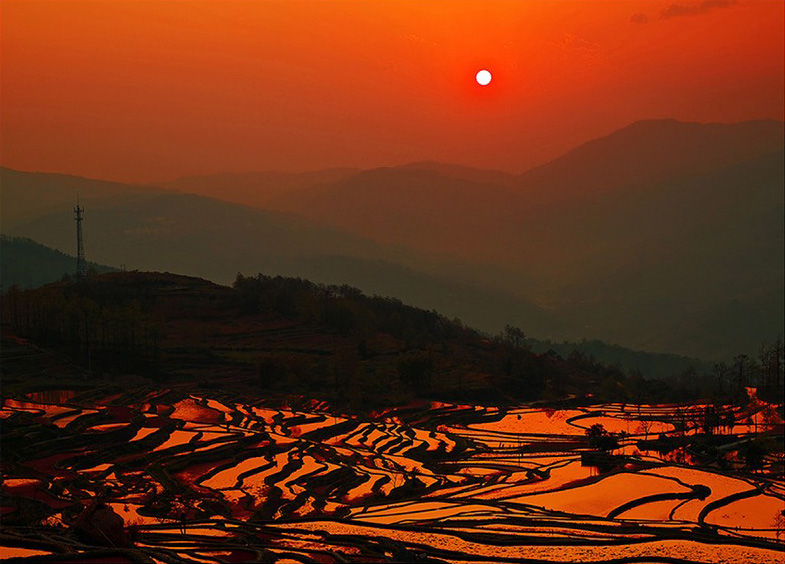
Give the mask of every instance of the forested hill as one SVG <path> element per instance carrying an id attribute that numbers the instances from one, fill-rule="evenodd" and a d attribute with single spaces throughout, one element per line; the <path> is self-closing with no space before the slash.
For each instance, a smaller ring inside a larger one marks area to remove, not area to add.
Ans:
<path id="1" fill-rule="evenodd" d="M 651 120 L 634 124 L 576 148 L 548 164 L 516 177 L 505 173 L 429 162 L 367 170 L 335 169 L 300 174 L 260 173 L 245 175 L 222 174 L 181 180 L 168 187 L 192 191 L 202 196 L 58 174 L 23 172 L 0 167 L 0 216 L 5 234 L 28 237 L 67 253 L 74 248 L 72 209 L 78 194 L 87 211 L 84 224 L 87 256 L 94 261 L 148 271 L 170 270 L 230 285 L 237 271 L 299 276 L 329 284 L 347 284 L 460 318 L 475 327 L 496 334 L 507 324 L 523 327 L 530 336 L 555 341 L 599 340 L 633 349 L 730 362 L 738 352 L 756 356 L 761 342 L 784 332 L 783 274 L 785 250 L 783 207 L 783 122 L 769 120 L 726 124 L 683 123 L 673 120 Z"/>
<path id="2" fill-rule="evenodd" d="M 165 273 L 118 272 L 72 281 L 57 282 L 34 290 L 6 292 L 3 299 L 3 318 L 15 334 L 48 348 L 57 350 L 103 377 L 119 374 L 145 374 L 159 385 L 256 388 L 262 393 L 299 394 L 325 398 L 357 408 L 402 403 L 417 397 L 437 399 L 461 398 L 497 402 L 581 393 L 595 384 L 596 376 L 575 372 L 559 358 L 529 353 L 514 333 L 506 341 L 493 341 L 435 312 L 412 307 L 392 298 L 368 297 L 354 287 L 318 285 L 302 279 L 259 276 L 247 278 L 239 275 L 232 289 L 200 279 Z"/>
<path id="3" fill-rule="evenodd" d="M 646 377 L 668 379 L 696 370 L 701 373 L 711 371 L 711 363 L 694 358 L 670 354 L 636 351 L 599 341 L 560 342 L 538 339 L 529 334 L 527 323 L 526 345 L 534 352 L 543 353 L 551 350 L 566 358 L 572 354 L 592 357 L 606 364 L 617 365 L 627 373 L 638 371 Z M 0 279 L 4 290 L 16 285 L 23 289 L 35 288 L 73 275 L 76 265 L 76 258 L 26 238 L 0 236 Z M 470 294 L 455 292 L 449 293 L 446 287 L 435 288 L 431 293 L 432 309 L 443 311 L 439 304 L 449 301 L 469 300 Z M 366 263 L 361 269 L 358 265 L 355 270 L 365 272 L 368 278 L 402 276 L 401 272 L 371 271 Z M 494 304 L 486 295 L 482 300 L 491 308 L 509 312 L 512 306 L 499 297 Z M 88 262 L 89 268 L 98 273 L 117 271 L 111 267 Z M 352 268 L 350 259 L 344 259 L 348 268 Z M 536 318 L 536 312 L 530 312 L 528 318 Z M 439 301 L 439 293 L 446 298 Z"/>
<path id="4" fill-rule="evenodd" d="M 434 312 L 408 306 L 395 299 L 367 296 L 354 287 L 317 285 L 303 279 L 261 276 L 237 278 L 232 288 L 195 278 L 159 273 L 114 272 L 82 280 L 57 282 L 35 290 L 12 290 L 3 296 L 3 318 L 6 331 L 67 356 L 88 369 L 98 379 L 132 374 L 157 381 L 157 385 L 203 388 L 237 386 L 267 394 L 294 394 L 324 399 L 356 409 L 376 408 L 408 402 L 415 398 L 509 404 L 526 400 L 557 400 L 587 396 L 616 401 L 655 401 L 703 396 L 709 392 L 693 387 L 676 389 L 664 383 L 629 375 L 585 357 L 565 360 L 553 352 L 537 354 L 527 350 L 523 333 L 511 326 L 494 340 Z M 752 383 L 756 376 L 751 372 L 735 386 Z"/>

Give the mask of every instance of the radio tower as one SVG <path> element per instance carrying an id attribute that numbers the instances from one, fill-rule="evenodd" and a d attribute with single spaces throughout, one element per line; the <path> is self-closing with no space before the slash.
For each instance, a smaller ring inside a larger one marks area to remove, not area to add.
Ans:
<path id="1" fill-rule="evenodd" d="M 84 277 L 87 273 L 87 269 L 84 254 L 82 224 L 84 208 L 79 205 L 79 201 L 77 197 L 77 205 L 74 209 L 75 219 L 77 226 L 77 262 L 76 273 L 77 277 Z"/>

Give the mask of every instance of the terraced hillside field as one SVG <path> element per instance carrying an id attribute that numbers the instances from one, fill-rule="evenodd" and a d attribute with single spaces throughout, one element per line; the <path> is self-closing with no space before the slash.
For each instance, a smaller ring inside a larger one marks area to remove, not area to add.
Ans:
<path id="1" fill-rule="evenodd" d="M 10 561 L 61 562 L 461 562 L 783 562 L 785 488 L 782 454 L 762 454 L 750 471 L 750 460 L 738 456 L 750 435 L 781 437 L 781 422 L 772 406 L 753 400 L 744 408 L 728 408 L 716 433 L 718 448 L 727 450 L 723 466 L 703 464 L 704 454 L 677 446 L 699 430 L 703 406 L 606 404 L 553 409 L 532 405 L 506 409 L 422 401 L 363 417 L 341 414 L 323 401 L 293 399 L 286 405 L 217 390 L 210 398 L 173 390 L 142 388 L 122 392 L 58 390 L 2 399 L 2 524 L 0 554 Z M 620 437 L 618 448 L 604 454 L 589 447 L 586 430 L 597 424 Z"/>

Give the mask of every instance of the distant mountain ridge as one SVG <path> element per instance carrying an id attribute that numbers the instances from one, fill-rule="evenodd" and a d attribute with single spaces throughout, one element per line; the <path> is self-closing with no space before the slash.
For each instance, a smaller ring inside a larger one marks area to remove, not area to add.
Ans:
<path id="1" fill-rule="evenodd" d="M 74 206 L 80 197 L 83 201 L 100 202 L 105 205 L 124 201 L 128 196 L 161 193 L 162 189 L 157 187 L 132 185 L 117 182 L 86 178 L 67 174 L 27 172 L 0 166 L 0 215 L 3 231 L 36 218 L 46 213 Z"/>
<path id="2" fill-rule="evenodd" d="M 443 176 L 472 182 L 497 184 L 504 186 L 514 186 L 517 178 L 515 174 L 491 169 L 481 169 L 449 163 L 443 163 L 436 161 L 429 160 L 410 163 L 389 168 L 401 169 L 420 170 L 429 170 L 437 173 Z"/>
<path id="3" fill-rule="evenodd" d="M 364 171 L 335 183 L 280 195 L 268 203 L 268 208 L 291 212 L 382 242 L 447 254 L 461 260 L 504 262 L 523 256 L 527 262 L 538 261 L 549 253 L 527 252 L 529 241 L 543 242 L 552 235 L 541 224 L 543 218 L 560 217 L 563 205 L 593 208 L 598 197 L 624 190 L 639 189 L 688 175 L 705 173 L 783 151 L 783 122 L 757 121 L 734 124 L 707 124 L 685 123 L 674 120 L 650 120 L 636 123 L 603 138 L 588 142 L 547 164 L 532 170 L 502 184 L 492 184 L 481 170 L 473 180 L 446 175 L 438 171 L 440 167 L 455 169 L 452 165 L 403 166 Z M 534 226 L 527 230 L 520 226 Z"/>
<path id="4" fill-rule="evenodd" d="M 380 241 L 445 254 L 458 261 L 504 265 L 512 275 L 485 281 L 507 292 L 519 292 L 585 328 L 590 336 L 639 348 L 718 357 L 734 343 L 744 350 L 754 349 L 756 342 L 783 332 L 783 203 L 783 122 L 758 121 L 729 124 L 682 123 L 675 120 L 641 121 L 603 138 L 585 144 L 554 161 L 520 176 L 516 188 L 450 179 L 432 170 L 378 169 L 359 174 L 341 182 L 273 201 L 271 205 Z M 640 320 L 651 319 L 655 325 L 648 328 Z M 708 337 L 719 330 L 723 337 Z"/>
<path id="5" fill-rule="evenodd" d="M 59 281 L 65 276 L 74 276 L 76 268 L 76 258 L 25 238 L 16 238 L 0 235 L 0 284 L 3 291 L 15 285 L 22 289 L 35 288 L 53 282 Z M 88 261 L 88 269 L 101 273 L 116 271 L 117 269 Z"/>
<path id="6" fill-rule="evenodd" d="M 89 202 L 87 229 L 96 229 L 104 238 L 88 252 L 109 263 L 137 264 L 146 269 L 169 269 L 225 282 L 238 270 L 300 275 L 335 284 L 366 280 L 365 292 L 382 289 L 422 307 L 437 307 L 427 302 L 452 295 L 465 297 L 437 302 L 447 315 L 458 315 L 479 328 L 495 332 L 506 322 L 521 326 L 532 336 L 574 340 L 597 338 L 635 348 L 717 359 L 744 350 L 753 353 L 759 342 L 783 332 L 783 122 L 768 121 L 716 124 L 685 123 L 674 120 L 647 120 L 582 145 L 550 163 L 518 176 L 426 161 L 363 171 L 341 169 L 288 178 L 265 192 L 264 211 L 192 196 L 113 183 Z M 71 198 L 47 195 L 65 187 L 59 177 L 3 171 L 3 229 L 56 247 L 71 243 L 74 180 L 68 181 Z M 38 197 L 18 196 L 24 205 L 5 206 L 32 184 Z M 260 179 L 251 175 L 248 185 L 238 180 L 237 197 Z M 506 312 L 499 298 L 517 304 Z M 209 192 L 206 176 L 199 190 Z M 243 176 L 221 175 L 222 181 Z"/>
<path id="7" fill-rule="evenodd" d="M 282 195 L 268 203 L 270 208 L 293 213 L 392 245 L 400 245 L 436 253 L 444 253 L 458 246 L 483 254 L 486 242 L 475 234 L 488 230 L 489 225 L 499 223 L 501 213 L 515 197 L 515 191 L 509 187 L 446 176 L 430 168 L 393 167 L 367 170 L 333 184 Z M 457 254 L 458 258 L 466 258 L 466 254 Z"/>
<path id="8" fill-rule="evenodd" d="M 360 172 L 360 169 L 346 168 L 334 168 L 302 173 L 287 173 L 272 171 L 241 173 L 222 173 L 181 177 L 171 181 L 158 182 L 157 186 L 183 193 L 188 193 L 212 197 L 235 203 L 263 207 L 272 199 L 284 194 L 342 180 Z"/>
<path id="9" fill-rule="evenodd" d="M 124 264 L 129 269 L 164 271 L 204 277 L 223 284 L 231 283 L 239 271 L 246 274 L 264 273 L 306 277 L 317 282 L 336 284 L 355 284 L 367 293 L 394 296 L 421 307 L 434 308 L 451 317 L 460 317 L 469 324 L 494 331 L 506 324 L 511 311 L 517 317 L 532 320 L 547 335 L 563 333 L 562 323 L 549 312 L 521 297 L 450 278 L 444 274 L 416 268 L 430 259 L 406 249 L 387 246 L 288 214 L 249 207 L 199 196 L 160 191 L 134 191 L 133 185 L 126 185 L 122 200 L 107 199 L 99 192 L 82 200 L 86 208 L 84 229 L 87 258 L 110 264 Z M 0 210 L 4 225 L 12 224 L 7 234 L 32 238 L 55 249 L 71 251 L 74 243 L 73 203 L 65 196 L 72 191 L 71 185 L 58 189 L 58 176 L 36 173 L 18 183 L 19 173 L 8 176 L 3 189 L 5 196 L 13 199 L 18 191 L 37 181 L 41 190 L 51 194 L 51 201 L 40 199 L 40 217 L 26 223 L 6 221 L 5 210 Z M 107 182 L 107 190 L 113 195 L 118 187 Z"/>
<path id="10" fill-rule="evenodd" d="M 560 198 L 659 182 L 674 177 L 705 172 L 751 160 L 781 148 L 785 131 L 785 123 L 774 120 L 762 120 L 733 123 L 708 123 L 684 122 L 673 119 L 637 121 L 604 137 L 587 142 L 548 163 L 528 171 L 519 176 L 519 187 L 532 197 L 552 189 L 558 189 Z"/>

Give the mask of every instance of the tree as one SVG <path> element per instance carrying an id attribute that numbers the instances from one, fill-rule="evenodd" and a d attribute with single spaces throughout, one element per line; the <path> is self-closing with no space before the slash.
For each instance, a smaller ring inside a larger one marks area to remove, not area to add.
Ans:
<path id="1" fill-rule="evenodd" d="M 743 456 L 746 467 L 754 471 L 762 468 L 765 455 L 769 453 L 767 450 L 758 440 L 748 442 L 743 450 Z"/>
<path id="2" fill-rule="evenodd" d="M 783 537 L 785 537 L 785 510 L 778 510 L 776 514 L 775 513 L 775 518 L 773 523 L 775 531 L 776 537 L 778 540 Z"/>
<path id="3" fill-rule="evenodd" d="M 590 426 L 585 432 L 588 439 L 589 446 L 607 452 L 613 451 L 619 447 L 618 439 L 615 434 L 608 432 L 601 423 L 597 423 Z"/>
<path id="4" fill-rule="evenodd" d="M 736 393 L 741 396 L 744 392 L 744 387 L 746 387 L 748 382 L 749 364 L 749 357 L 743 353 L 734 357 L 733 372 L 733 376 L 736 386 Z"/>
<path id="5" fill-rule="evenodd" d="M 585 432 L 586 436 L 590 438 L 594 438 L 603 436 L 607 434 L 607 432 L 604 427 L 601 423 L 595 423 L 588 428 Z"/>
<path id="6" fill-rule="evenodd" d="M 760 346 L 759 357 L 762 385 L 768 387 L 779 387 L 782 379 L 783 363 L 783 344 L 782 339 L 779 335 L 776 340 L 770 345 L 764 342 Z"/>
<path id="7" fill-rule="evenodd" d="M 767 429 L 775 427 L 781 420 L 774 405 L 768 404 L 764 408 L 762 414 L 763 422 Z"/>
<path id="8" fill-rule="evenodd" d="M 638 428 L 644 435 L 644 441 L 648 441 L 648 434 L 650 430 L 652 425 L 652 421 L 643 417 L 641 410 L 640 402 L 637 406 L 638 418 Z M 677 415 L 679 412 L 679 408 L 677 408 Z"/>
<path id="9" fill-rule="evenodd" d="M 712 405 L 707 405 L 704 409 L 701 425 L 705 434 L 713 434 L 715 430 L 719 427 L 721 422 L 720 415 L 716 407 Z"/>
<path id="10" fill-rule="evenodd" d="M 728 409 L 725 413 L 721 418 L 721 425 L 726 429 L 726 433 L 731 434 L 736 422 L 736 418 L 734 413 L 732 409 Z"/>
<path id="11" fill-rule="evenodd" d="M 507 324 L 506 323 L 502 336 L 502 341 L 512 347 L 518 349 L 524 348 L 526 336 L 520 328 Z"/>
<path id="12" fill-rule="evenodd" d="M 728 371 L 728 366 L 723 362 L 713 364 L 713 373 L 717 380 L 717 389 L 720 395 L 723 393 L 724 383 L 727 377 Z"/>

